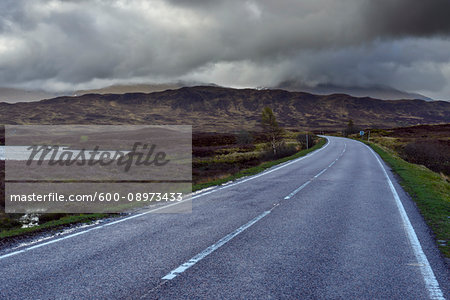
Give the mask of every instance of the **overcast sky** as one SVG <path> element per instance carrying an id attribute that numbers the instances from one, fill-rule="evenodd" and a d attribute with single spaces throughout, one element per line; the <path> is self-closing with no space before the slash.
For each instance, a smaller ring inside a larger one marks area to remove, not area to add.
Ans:
<path id="1" fill-rule="evenodd" d="M 437 99 L 450 99 L 450 0 L 196 0 L 1 0 L 0 5 L 0 86 L 69 90 L 99 87 L 115 83 L 187 81 L 208 82 L 237 87 L 275 86 L 284 80 L 294 80 L 306 85 L 327 84 L 342 86 L 361 86 L 385 85 L 411 92 L 418 92 Z"/>

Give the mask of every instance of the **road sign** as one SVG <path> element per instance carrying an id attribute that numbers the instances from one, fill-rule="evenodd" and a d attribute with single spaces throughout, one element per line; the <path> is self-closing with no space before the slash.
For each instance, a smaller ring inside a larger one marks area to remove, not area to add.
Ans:
<path id="1" fill-rule="evenodd" d="M 364 131 L 360 131 L 360 136 L 364 136 L 365 131 L 364 133 Z"/>

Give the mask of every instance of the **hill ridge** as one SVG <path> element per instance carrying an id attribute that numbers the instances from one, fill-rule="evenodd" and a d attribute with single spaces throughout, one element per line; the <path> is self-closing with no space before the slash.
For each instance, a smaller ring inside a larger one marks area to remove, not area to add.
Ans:
<path id="1" fill-rule="evenodd" d="M 216 131 L 230 131 L 242 129 L 253 130 L 258 129 L 261 110 L 266 106 L 271 106 L 282 125 L 289 128 L 302 128 L 328 130 L 343 128 L 350 118 L 360 127 L 390 127 L 426 124 L 448 123 L 450 119 L 450 103 L 443 101 L 428 102 L 423 100 L 381 100 L 368 97 L 354 97 L 343 94 L 317 95 L 304 92 L 291 92 L 279 89 L 272 90 L 240 89 L 206 86 L 196 86 L 149 93 L 99 94 L 87 94 L 79 96 L 65 96 L 33 102 L 12 104 L 0 103 L 0 123 L 5 124 L 193 124 L 195 130 Z"/>

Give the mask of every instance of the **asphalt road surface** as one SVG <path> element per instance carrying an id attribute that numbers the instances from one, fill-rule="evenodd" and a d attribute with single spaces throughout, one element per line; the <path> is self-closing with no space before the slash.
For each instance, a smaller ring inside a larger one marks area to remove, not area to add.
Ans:
<path id="1" fill-rule="evenodd" d="M 398 184 L 389 170 L 371 150 L 361 143 L 343 138 L 329 137 L 325 147 L 305 157 L 273 168 L 261 174 L 194 196 L 192 213 L 178 214 L 144 212 L 94 226 L 32 244 L 3 250 L 0 254 L 0 299 L 287 299 L 445 299 L 449 294 L 449 272 L 433 241 L 428 229 L 413 203 Z"/>

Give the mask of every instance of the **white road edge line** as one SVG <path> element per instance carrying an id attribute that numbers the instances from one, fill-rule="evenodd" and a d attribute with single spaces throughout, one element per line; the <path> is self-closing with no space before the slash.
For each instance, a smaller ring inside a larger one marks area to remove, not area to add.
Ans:
<path id="1" fill-rule="evenodd" d="M 378 157 L 372 149 L 368 146 L 364 144 L 372 153 L 378 162 L 388 182 L 389 186 L 394 198 L 402 220 L 408 238 L 420 268 L 422 275 L 424 279 L 425 285 L 429 293 L 431 299 L 445 300 L 442 291 L 426 256 L 424 253 L 419 240 L 409 219 L 402 203 L 396 190 L 383 165 Z"/>
<path id="2" fill-rule="evenodd" d="M 224 237 L 217 242 L 207 248 L 176 268 L 169 272 L 169 273 L 160 279 L 164 280 L 171 280 L 188 269 L 219 248 L 250 227 L 269 214 L 275 207 L 272 208 L 272 209 L 261 214 L 250 221 Z"/>
<path id="3" fill-rule="evenodd" d="M 98 226 L 85 230 L 62 237 L 39 244 L 32 246 L 16 251 L 5 254 L 0 256 L 0 260 L 9 257 L 35 249 L 61 241 L 67 239 L 87 233 L 91 231 L 96 230 L 122 222 L 139 217 L 149 213 L 164 209 L 190 200 L 192 199 L 187 199 L 178 202 L 156 208 L 155 209 L 121 219 Z"/>
<path id="4" fill-rule="evenodd" d="M 328 138 L 326 143 L 323 147 L 304 156 L 283 164 L 275 168 L 270 170 L 247 178 L 225 186 L 203 193 L 193 196 L 188 199 L 184 200 L 157 208 L 141 213 L 127 217 L 121 219 L 88 229 L 62 237 L 40 244 L 35 245 L 27 248 L 4 254 L 0 256 L 0 260 L 34 249 L 38 248 L 61 241 L 67 239 L 87 233 L 93 230 L 96 230 L 119 223 L 132 219 L 169 207 L 207 195 L 248 181 L 262 176 L 268 174 L 292 164 L 302 160 L 315 154 L 323 150 L 330 144 L 330 140 Z"/>

